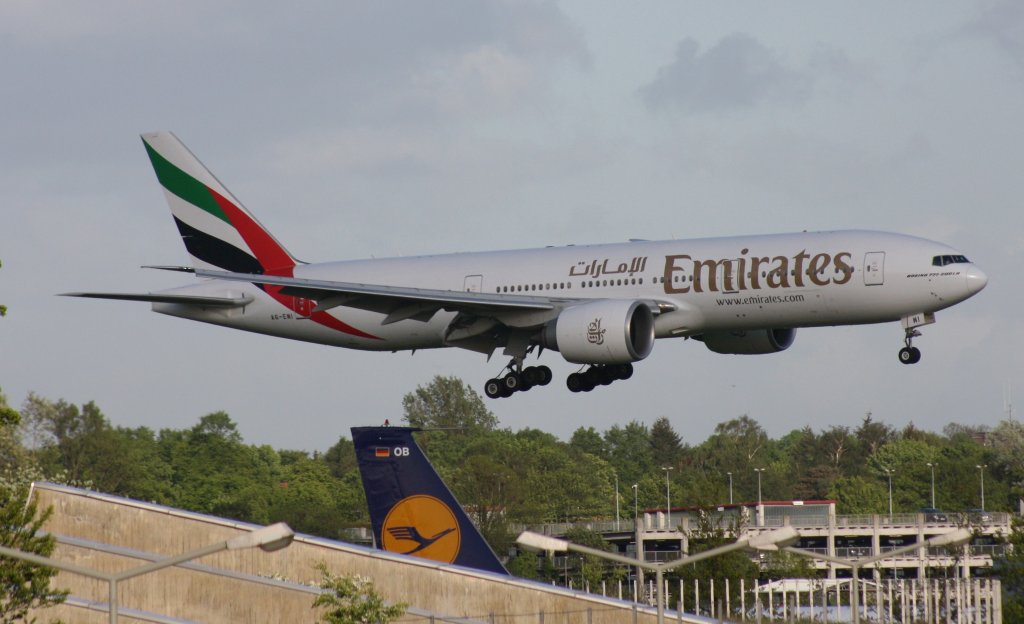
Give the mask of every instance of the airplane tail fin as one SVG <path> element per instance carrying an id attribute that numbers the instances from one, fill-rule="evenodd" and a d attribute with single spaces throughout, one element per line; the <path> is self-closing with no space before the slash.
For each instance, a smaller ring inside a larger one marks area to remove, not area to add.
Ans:
<path id="1" fill-rule="evenodd" d="M 500 574 L 509 574 L 463 510 L 414 440 L 412 434 L 420 429 L 403 427 L 353 427 L 352 431 L 357 459 L 368 504 L 376 545 L 383 550 L 416 556 Z"/>
<path id="2" fill-rule="evenodd" d="M 217 269 L 238 273 L 279 274 L 291 275 L 291 269 L 298 263 L 273 236 L 269 233 L 189 150 L 175 135 L 169 132 L 142 134 L 142 139 L 187 250 L 197 267 Z"/>

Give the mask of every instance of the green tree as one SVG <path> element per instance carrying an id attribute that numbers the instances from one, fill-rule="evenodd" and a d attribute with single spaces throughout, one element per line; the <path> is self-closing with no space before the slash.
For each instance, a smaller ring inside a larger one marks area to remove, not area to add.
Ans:
<path id="1" fill-rule="evenodd" d="M 627 572 L 624 566 L 617 564 L 612 564 L 606 560 L 594 555 L 573 553 L 568 556 L 575 560 L 575 571 L 573 577 L 581 587 L 589 587 L 593 590 L 599 586 L 602 580 L 614 581 L 626 578 Z M 599 532 L 580 527 L 574 527 L 567 531 L 565 537 L 569 542 L 603 551 L 612 552 L 615 548 L 605 540 Z"/>
<path id="2" fill-rule="evenodd" d="M 273 488 L 269 506 L 269 522 L 285 521 L 297 531 L 330 537 L 338 537 L 346 523 L 339 512 L 334 492 L 336 485 L 336 478 L 331 475 L 328 466 L 323 462 L 308 457 L 305 453 L 301 453 L 301 457 L 283 467 L 279 483 Z"/>
<path id="3" fill-rule="evenodd" d="M 0 557 L 0 622 L 7 623 L 26 620 L 29 610 L 43 608 L 62 603 L 69 592 L 50 589 L 51 580 L 57 573 L 56 569 L 43 567 L 18 559 Z M 56 538 L 51 535 L 41 535 L 40 530 L 52 513 L 52 507 L 39 514 L 36 502 L 29 499 L 27 485 L 12 487 L 0 486 L 0 543 L 7 547 L 46 557 L 51 555 L 56 545 Z"/>
<path id="4" fill-rule="evenodd" d="M 536 553 L 525 550 L 519 550 L 513 558 L 508 563 L 506 567 L 510 574 L 522 578 L 537 580 L 543 580 L 539 567 L 540 563 L 540 559 Z"/>
<path id="5" fill-rule="evenodd" d="M 316 566 L 321 576 L 320 586 L 325 592 L 320 594 L 313 603 L 313 609 L 324 609 L 319 615 L 319 621 L 329 624 L 387 624 L 396 620 L 404 615 L 408 606 L 405 602 L 387 605 L 370 580 L 357 575 L 345 575 L 337 576 L 331 573 L 324 562 Z"/>
<path id="6" fill-rule="evenodd" d="M 569 443 L 571 447 L 590 454 L 607 460 L 607 450 L 604 439 L 601 435 L 593 426 L 589 427 L 580 427 L 574 431 Z"/>
<path id="7" fill-rule="evenodd" d="M 20 413 L 8 405 L 6 397 L 0 389 L 0 473 L 10 473 L 20 467 L 24 467 L 27 462 L 27 454 L 21 442 L 20 432 L 22 421 Z"/>
<path id="8" fill-rule="evenodd" d="M 993 574 L 1001 580 L 1003 614 L 1005 622 L 1024 622 L 1024 517 L 1015 515 L 1011 520 L 1011 530 L 1006 540 L 1009 547 L 1002 556 L 993 559 Z"/>
<path id="9" fill-rule="evenodd" d="M 725 579 L 732 580 L 757 576 L 758 572 L 757 566 L 751 561 L 749 554 L 741 549 L 675 569 L 671 575 L 684 580 L 687 584 L 692 585 L 694 579 L 709 580 L 716 585 L 715 596 L 725 595 Z M 688 534 L 690 556 L 735 542 L 742 527 L 739 517 L 728 518 L 721 516 L 716 517 L 702 510 L 698 515 L 696 523 Z M 734 605 L 739 603 L 739 585 L 731 582 L 730 586 L 731 600 Z M 702 602 L 710 598 L 702 594 Z M 677 584 L 671 583 L 670 588 Z"/>
<path id="10" fill-rule="evenodd" d="M 45 472 L 50 473 L 64 470 L 70 482 L 86 482 L 90 480 L 91 472 L 97 461 L 117 459 L 118 449 L 110 440 L 111 426 L 94 402 L 89 402 L 80 408 L 63 400 L 51 401 L 32 393 L 25 402 L 22 413 L 36 433 L 40 447 L 37 454 Z"/>
<path id="11" fill-rule="evenodd" d="M 332 475 L 339 478 L 349 473 L 358 469 L 353 441 L 343 436 L 323 454 L 322 459 L 328 466 Z"/>
<path id="12" fill-rule="evenodd" d="M 837 512 L 843 514 L 869 514 L 878 513 L 882 510 L 887 509 L 888 494 L 887 485 L 873 478 L 855 476 L 853 477 L 839 477 L 832 485 L 828 493 L 829 498 L 837 500 Z"/>
<path id="13" fill-rule="evenodd" d="M 614 469 L 620 476 L 620 481 L 624 483 L 638 483 L 644 476 L 652 473 L 655 469 L 650 440 L 649 429 L 643 424 L 634 420 L 623 426 L 615 425 L 605 432 L 604 439 L 608 460 Z"/>
<path id="14" fill-rule="evenodd" d="M 863 419 L 861 425 L 853 432 L 857 443 L 857 455 L 856 459 L 858 463 L 865 461 L 873 455 L 884 445 L 895 438 L 895 432 L 892 427 L 883 423 L 874 421 L 869 411 Z"/>
<path id="15" fill-rule="evenodd" d="M 272 490 L 281 482 L 282 470 L 277 452 L 268 446 L 255 447 L 244 444 L 235 424 L 225 412 L 217 412 L 202 417 L 197 425 L 185 431 L 164 430 L 159 433 L 158 443 L 161 453 L 170 468 L 172 476 L 170 504 L 195 511 L 234 518 L 264 524 L 268 522 Z"/>
<path id="16" fill-rule="evenodd" d="M 682 460 L 684 449 L 681 437 L 674 430 L 668 418 L 660 417 L 655 421 L 650 430 L 650 436 L 651 454 L 654 464 L 658 466 L 670 466 L 678 468 Z"/>
<path id="17" fill-rule="evenodd" d="M 489 430 L 494 429 L 498 423 L 497 417 L 486 408 L 480 395 L 458 378 L 439 376 L 434 378 L 430 384 L 421 386 L 403 398 L 404 418 L 410 426 L 424 428 L 451 428 L 464 429 L 471 432 L 478 429 Z"/>

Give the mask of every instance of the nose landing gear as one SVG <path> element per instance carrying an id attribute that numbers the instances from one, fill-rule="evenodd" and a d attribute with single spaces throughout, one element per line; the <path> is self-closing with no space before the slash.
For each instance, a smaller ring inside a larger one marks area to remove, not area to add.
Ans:
<path id="1" fill-rule="evenodd" d="M 905 347 L 901 349 L 898 354 L 900 362 L 904 364 L 915 364 L 919 362 L 921 358 L 921 353 L 919 349 L 912 346 L 913 338 L 923 335 L 914 328 L 909 328 L 905 330 L 906 334 L 905 341 Z"/>
<path id="2" fill-rule="evenodd" d="M 921 358 L 921 351 L 913 346 L 913 339 L 922 335 L 917 328 L 926 325 L 935 323 L 935 314 L 930 312 L 923 312 L 906 316 L 900 319 L 905 332 L 905 347 L 899 350 L 899 361 L 904 364 L 915 364 L 919 362 Z"/>

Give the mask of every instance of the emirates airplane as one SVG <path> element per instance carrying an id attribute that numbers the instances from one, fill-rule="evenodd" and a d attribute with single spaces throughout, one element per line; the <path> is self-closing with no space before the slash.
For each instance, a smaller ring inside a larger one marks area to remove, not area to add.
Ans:
<path id="1" fill-rule="evenodd" d="M 905 334 L 898 358 L 904 365 L 918 362 L 922 353 L 912 344 L 921 327 L 935 322 L 935 313 L 974 296 L 987 284 L 987 276 L 962 253 L 942 243 L 900 234 L 872 231 L 836 231 L 570 246 L 396 258 L 307 263 L 294 258 L 172 133 L 160 132 L 141 136 L 191 260 L 191 267 L 150 267 L 193 273 L 199 280 L 180 288 L 144 294 L 85 292 L 66 294 L 73 296 L 151 302 L 154 312 L 290 339 L 363 350 L 392 351 L 455 347 L 490 355 L 500 348 L 511 362 L 483 386 L 488 398 L 506 397 L 552 381 L 552 369 L 542 365 L 525 366 L 528 357 L 552 350 L 579 368 L 566 377 L 569 391 L 584 392 L 633 376 L 633 364 L 649 356 L 657 338 L 685 337 L 700 341 L 713 352 L 725 354 L 765 354 L 783 351 L 793 343 L 797 328 L 893 322 L 901 322 Z"/>

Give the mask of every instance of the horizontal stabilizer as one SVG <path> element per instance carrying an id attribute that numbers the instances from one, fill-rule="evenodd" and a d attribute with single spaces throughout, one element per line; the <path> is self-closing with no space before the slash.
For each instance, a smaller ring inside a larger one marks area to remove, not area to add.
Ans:
<path id="1" fill-rule="evenodd" d="M 252 302 L 254 298 L 247 295 L 239 297 L 223 297 L 163 294 L 108 293 L 86 292 L 79 292 L 75 293 L 63 293 L 59 296 L 64 296 L 90 298 L 158 303 L 164 303 L 210 307 L 231 308 L 244 306 Z"/>

